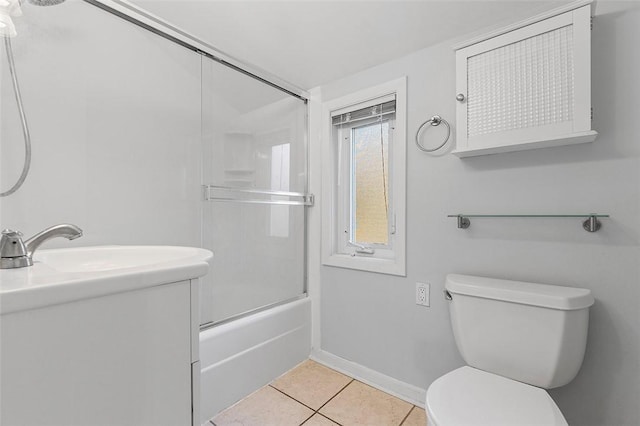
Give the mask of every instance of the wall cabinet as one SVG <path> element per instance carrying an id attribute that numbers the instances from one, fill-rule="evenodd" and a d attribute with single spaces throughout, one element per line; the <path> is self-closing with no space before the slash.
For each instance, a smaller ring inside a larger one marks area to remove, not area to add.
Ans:
<path id="1" fill-rule="evenodd" d="M 591 1 L 579 1 L 515 25 L 456 46 L 456 136 L 456 155 L 463 157 L 595 141 L 597 134 L 591 127 Z"/>

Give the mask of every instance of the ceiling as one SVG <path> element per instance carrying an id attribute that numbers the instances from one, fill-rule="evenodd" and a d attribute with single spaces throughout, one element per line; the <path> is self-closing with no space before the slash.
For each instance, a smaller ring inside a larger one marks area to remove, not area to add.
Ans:
<path id="1" fill-rule="evenodd" d="M 485 29 L 498 27 L 518 21 L 568 2 L 564 1 L 521 0 L 499 1 L 416 0 L 356 1 L 299 0 L 295 1 L 243 0 L 224 1 L 216 0 L 132 0 L 138 5 L 207 42 L 227 54 L 264 70 L 303 89 L 309 89 L 344 77 L 423 48 L 456 38 L 461 39 Z"/>

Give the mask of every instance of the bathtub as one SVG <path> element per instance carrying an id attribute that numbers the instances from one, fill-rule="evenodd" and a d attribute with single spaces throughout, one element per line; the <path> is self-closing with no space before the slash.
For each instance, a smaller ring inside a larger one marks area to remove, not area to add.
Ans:
<path id="1" fill-rule="evenodd" d="M 263 386 L 309 357 L 311 346 L 311 300 L 307 297 L 300 299 L 223 324 L 203 330 L 199 334 L 201 371 L 200 382 L 200 419 L 202 425 L 218 413 Z"/>

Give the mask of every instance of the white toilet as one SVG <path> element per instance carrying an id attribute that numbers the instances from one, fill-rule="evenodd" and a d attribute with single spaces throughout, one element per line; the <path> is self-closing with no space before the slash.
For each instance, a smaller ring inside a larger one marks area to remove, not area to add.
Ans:
<path id="1" fill-rule="evenodd" d="M 545 390 L 565 385 L 577 375 L 582 363 L 586 346 L 589 307 L 595 302 L 590 290 L 577 288 L 528 283 L 471 276 L 451 274 L 446 279 L 446 294 L 450 301 L 450 314 L 455 340 L 462 357 L 468 365 L 457 369 L 435 380 L 427 390 L 426 403 L 428 426 L 502 425 L 506 426 L 531 425 L 567 425 L 564 416 Z"/>

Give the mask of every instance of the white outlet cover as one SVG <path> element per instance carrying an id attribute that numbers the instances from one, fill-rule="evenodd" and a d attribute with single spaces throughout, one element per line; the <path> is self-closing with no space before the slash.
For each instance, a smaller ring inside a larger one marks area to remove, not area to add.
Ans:
<path id="1" fill-rule="evenodd" d="M 430 300 L 429 296 L 430 296 L 430 283 L 421 283 L 417 282 L 416 285 L 416 304 L 423 306 L 429 306 Z"/>

